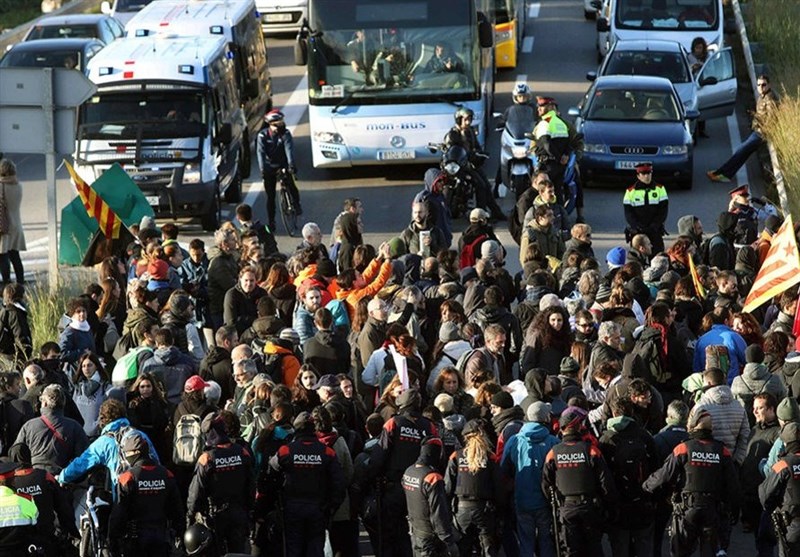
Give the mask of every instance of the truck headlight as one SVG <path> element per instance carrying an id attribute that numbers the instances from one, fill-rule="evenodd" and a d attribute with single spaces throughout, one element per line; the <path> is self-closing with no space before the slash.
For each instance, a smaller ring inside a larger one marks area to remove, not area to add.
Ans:
<path id="1" fill-rule="evenodd" d="M 195 184 L 200 183 L 201 179 L 201 174 L 200 170 L 199 165 L 195 164 L 187 164 L 184 169 L 183 178 L 183 183 L 188 184 Z"/>

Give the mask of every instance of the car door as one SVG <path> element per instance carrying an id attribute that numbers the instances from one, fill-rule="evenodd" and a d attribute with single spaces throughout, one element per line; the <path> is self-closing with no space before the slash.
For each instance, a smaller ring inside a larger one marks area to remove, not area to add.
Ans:
<path id="1" fill-rule="evenodd" d="M 737 83 L 732 48 L 725 48 L 717 52 L 712 53 L 696 76 L 696 81 L 698 89 L 698 106 L 703 120 L 725 116 L 732 114 L 735 106 L 737 94 Z"/>

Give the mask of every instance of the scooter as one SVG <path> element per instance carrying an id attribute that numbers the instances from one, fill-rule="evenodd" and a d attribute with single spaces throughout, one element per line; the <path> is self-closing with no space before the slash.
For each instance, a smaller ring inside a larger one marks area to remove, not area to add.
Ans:
<path id="1" fill-rule="evenodd" d="M 443 187 L 443 194 L 452 219 L 468 212 L 474 198 L 476 187 L 474 181 L 479 179 L 477 173 L 469 159 L 469 152 L 459 145 L 447 145 L 443 143 L 429 143 L 428 148 L 432 153 L 441 152 L 442 156 L 440 167 L 445 176 L 445 181 Z M 478 153 L 478 157 L 488 158 L 488 154 Z"/>
<path id="2" fill-rule="evenodd" d="M 536 157 L 534 151 L 535 144 L 532 140 L 530 135 L 536 122 L 536 112 L 528 105 L 514 105 L 509 108 L 507 120 L 503 123 L 499 122 L 495 129 L 502 132 L 499 169 L 497 179 L 509 189 L 514 192 L 517 200 L 526 189 L 530 187 L 533 173 L 536 168 Z M 493 116 L 497 119 L 501 119 L 502 113 L 494 113 Z"/>

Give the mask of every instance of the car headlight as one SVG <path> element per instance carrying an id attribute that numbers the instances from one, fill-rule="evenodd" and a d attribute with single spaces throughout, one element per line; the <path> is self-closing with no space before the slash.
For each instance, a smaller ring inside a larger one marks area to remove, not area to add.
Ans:
<path id="1" fill-rule="evenodd" d="M 184 169 L 183 178 L 183 183 L 188 184 L 195 184 L 200 183 L 201 178 L 201 174 L 200 170 L 199 165 L 195 164 L 187 164 Z"/>
<path id="2" fill-rule="evenodd" d="M 665 155 L 685 155 L 688 151 L 688 147 L 685 145 L 666 145 L 661 148 L 661 152 Z"/>
<path id="3" fill-rule="evenodd" d="M 455 162 L 449 162 L 445 164 L 444 168 L 447 173 L 451 175 L 455 175 L 459 172 L 460 168 L 459 164 Z"/>
<path id="4" fill-rule="evenodd" d="M 343 144 L 343 139 L 341 135 L 334 132 L 318 131 L 313 134 L 314 140 L 318 142 L 324 143 Z"/>
<path id="5" fill-rule="evenodd" d="M 527 158 L 528 154 L 528 148 L 525 146 L 512 146 L 511 151 L 513 158 Z"/>
<path id="6" fill-rule="evenodd" d="M 512 30 L 506 30 L 504 31 L 500 31 L 495 33 L 495 43 L 499 43 L 512 40 Z"/>
<path id="7" fill-rule="evenodd" d="M 584 146 L 584 153 L 607 153 L 607 145 L 598 143 L 597 144 L 587 143 Z"/>

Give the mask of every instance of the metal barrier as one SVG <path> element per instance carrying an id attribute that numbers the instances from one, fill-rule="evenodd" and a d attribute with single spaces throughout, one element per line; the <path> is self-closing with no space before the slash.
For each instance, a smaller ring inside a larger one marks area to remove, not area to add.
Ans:
<path id="1" fill-rule="evenodd" d="M 59 8 L 47 14 L 43 14 L 41 17 L 60 15 L 65 15 L 75 13 L 87 13 L 99 8 L 101 0 L 74 0 L 63 5 Z M 12 45 L 20 41 L 25 34 L 40 18 L 37 18 L 0 34 L 0 52 L 4 52 L 8 46 Z"/>

